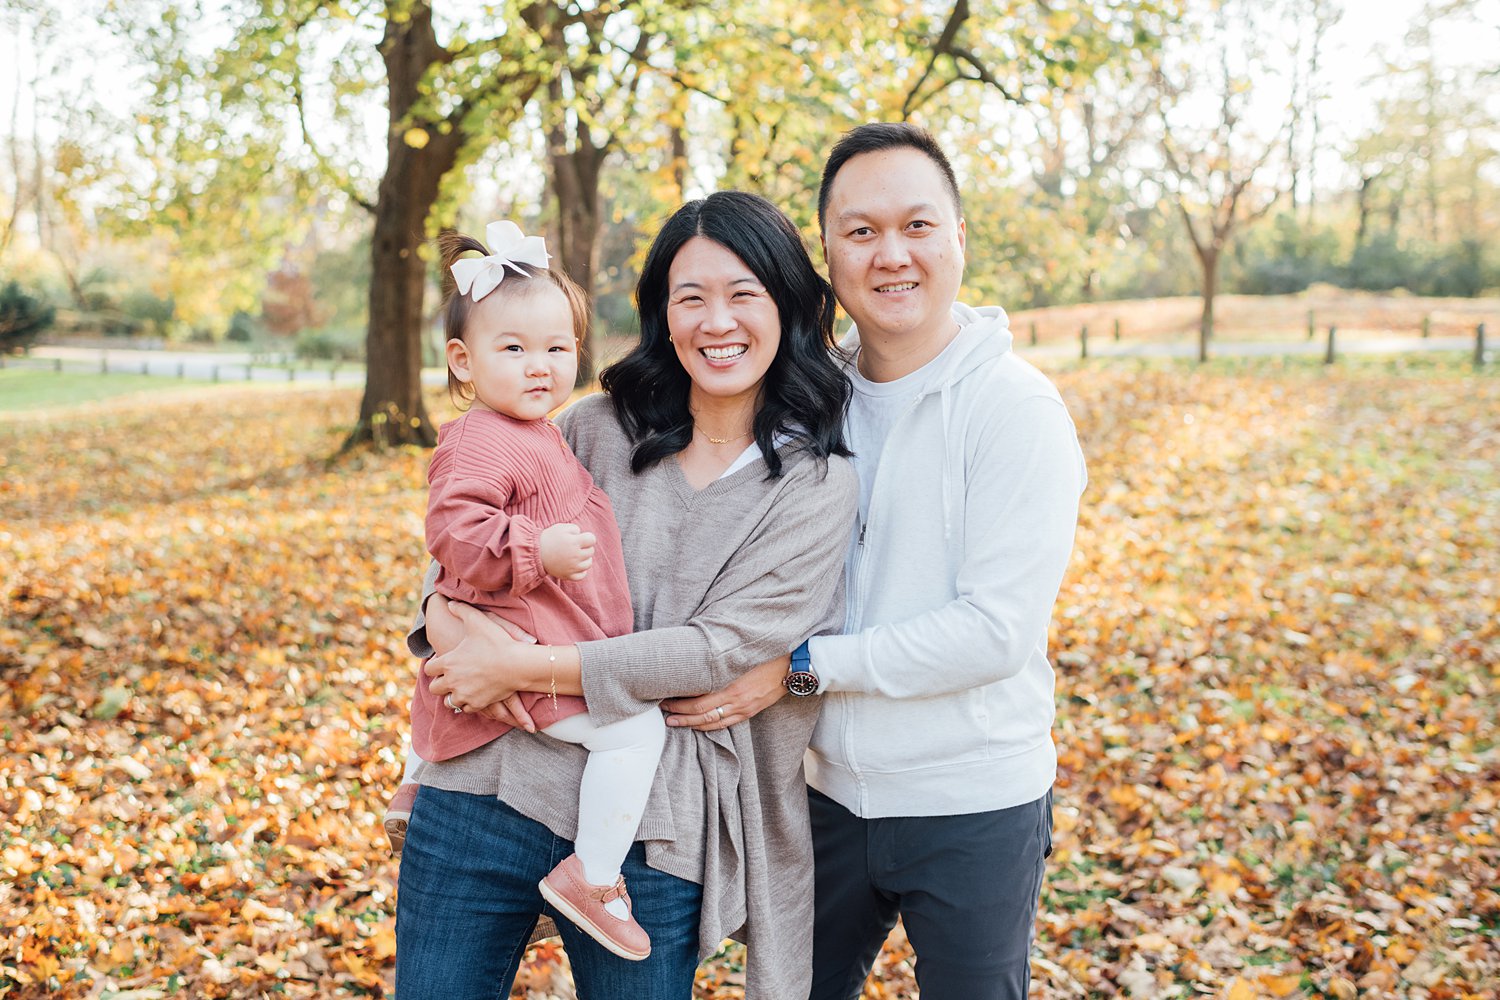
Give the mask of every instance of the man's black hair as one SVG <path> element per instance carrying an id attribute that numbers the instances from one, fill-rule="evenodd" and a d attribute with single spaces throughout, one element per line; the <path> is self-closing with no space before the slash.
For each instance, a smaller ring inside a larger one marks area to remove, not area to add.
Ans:
<path id="1" fill-rule="evenodd" d="M 877 122 L 859 126 L 845 133 L 831 151 L 823 171 L 819 193 L 818 212 L 820 231 L 826 229 L 825 215 L 834 178 L 848 160 L 860 154 L 892 149 L 911 148 L 926 155 L 940 170 L 958 216 L 962 217 L 962 206 L 954 171 L 945 153 L 930 133 L 918 126 L 904 122 L 891 123 Z"/>

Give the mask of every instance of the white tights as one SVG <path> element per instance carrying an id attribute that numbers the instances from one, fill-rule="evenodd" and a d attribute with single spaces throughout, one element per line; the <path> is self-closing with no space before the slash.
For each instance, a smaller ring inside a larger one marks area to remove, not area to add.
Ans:
<path id="1" fill-rule="evenodd" d="M 595 885 L 613 884 L 634 841 L 664 745 L 666 728 L 662 712 L 654 707 L 646 712 L 606 726 L 597 726 L 586 712 L 570 716 L 540 731 L 556 739 L 584 746 L 589 752 L 579 790 L 578 829 L 574 845 L 589 882 Z"/>

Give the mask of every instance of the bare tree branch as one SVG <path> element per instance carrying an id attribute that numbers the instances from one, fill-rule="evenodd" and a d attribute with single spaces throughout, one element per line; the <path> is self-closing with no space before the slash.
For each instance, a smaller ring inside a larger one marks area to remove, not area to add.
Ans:
<path id="1" fill-rule="evenodd" d="M 921 75 L 908 92 L 902 106 L 902 117 L 905 121 L 922 102 L 916 102 L 917 96 L 933 72 L 940 56 L 948 53 L 960 27 L 970 15 L 968 0 L 957 0 L 937 41 L 932 46 L 928 62 Z"/>
<path id="2" fill-rule="evenodd" d="M 342 174 L 334 169 L 326 156 L 317 146 L 307 125 L 305 103 L 300 62 L 295 52 L 293 58 L 292 90 L 299 128 L 303 143 L 327 175 L 337 178 L 336 184 L 357 205 L 373 216 L 376 209 L 376 205 L 352 186 Z"/>

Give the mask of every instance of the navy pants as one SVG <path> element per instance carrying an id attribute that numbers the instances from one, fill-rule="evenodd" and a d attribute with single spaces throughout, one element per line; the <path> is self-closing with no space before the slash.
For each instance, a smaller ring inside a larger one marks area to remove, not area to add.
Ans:
<path id="1" fill-rule="evenodd" d="M 652 937 L 651 957 L 638 963 L 614 956 L 553 911 L 538 893 L 537 883 L 572 851 L 572 844 L 494 798 L 422 787 L 417 794 L 401 859 L 397 901 L 396 997 L 400 1000 L 495 1000 L 507 997 L 537 916 L 545 911 L 555 919 L 570 961 L 579 1000 L 686 1000 L 692 996 L 702 889 L 699 885 L 647 867 L 643 844 L 635 842 L 621 870 L 631 891 L 635 917 Z"/>
<path id="2" fill-rule="evenodd" d="M 990 812 L 955 816 L 860 819 L 816 790 L 809 789 L 815 858 L 815 900 L 813 1000 L 857 1000 L 879 950 L 899 915 L 915 955 L 915 974 L 923 1000 L 1024 1000 L 1029 986 L 1029 956 L 1045 860 L 1051 850 L 1052 792 L 1033 802 Z"/>

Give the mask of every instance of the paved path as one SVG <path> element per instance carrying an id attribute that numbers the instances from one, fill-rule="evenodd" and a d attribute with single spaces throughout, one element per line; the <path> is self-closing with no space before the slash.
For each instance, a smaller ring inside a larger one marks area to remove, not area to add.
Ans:
<path id="1" fill-rule="evenodd" d="M 1424 338 L 1395 336 L 1351 338 L 1341 341 L 1336 337 L 1336 354 L 1387 354 L 1466 351 L 1473 352 L 1473 337 L 1452 336 Z M 1312 340 L 1286 341 L 1210 341 L 1209 357 L 1296 356 L 1323 356 L 1326 350 L 1326 335 Z M 1089 338 L 1089 357 L 1154 357 L 1197 358 L 1198 342 L 1128 341 L 1115 342 L 1110 336 L 1097 336 Z M 1076 358 L 1081 353 L 1077 340 L 1070 343 L 1055 342 L 1029 346 L 1018 336 L 1015 350 L 1027 357 Z"/>
<path id="2" fill-rule="evenodd" d="M 341 385 L 361 385 L 365 374 L 363 364 L 350 362 L 330 371 L 326 368 L 302 369 L 258 363 L 248 352 L 223 352 L 55 347 L 34 347 L 26 364 L 49 361 L 60 362 L 66 370 L 119 372 L 226 382 L 330 382 Z M 1364 336 L 1336 342 L 1338 354 L 1392 354 L 1438 352 L 1473 352 L 1473 337 Z M 1115 341 L 1107 335 L 1089 339 L 1089 357 L 1141 357 L 1196 358 L 1198 349 L 1195 341 Z M 1210 347 L 1210 357 L 1323 356 L 1327 339 L 1321 336 L 1312 340 L 1278 341 L 1214 341 Z M 1077 341 L 1044 343 L 1033 347 L 1018 335 L 1015 348 L 1022 356 L 1040 359 L 1076 359 L 1081 352 Z M 424 385 L 446 385 L 446 372 L 432 367 L 421 372 Z"/>
<path id="3" fill-rule="evenodd" d="M 95 371 L 226 382 L 330 382 L 340 385 L 362 385 L 365 375 L 364 364 L 356 362 L 344 363 L 333 369 L 323 366 L 312 368 L 289 367 L 246 352 L 212 352 L 181 350 L 101 349 L 55 346 L 38 346 L 29 353 L 31 367 L 41 367 L 35 362 L 60 362 L 66 371 Z M 446 375 L 441 369 L 425 369 L 422 382 L 428 385 L 446 385 Z"/>

